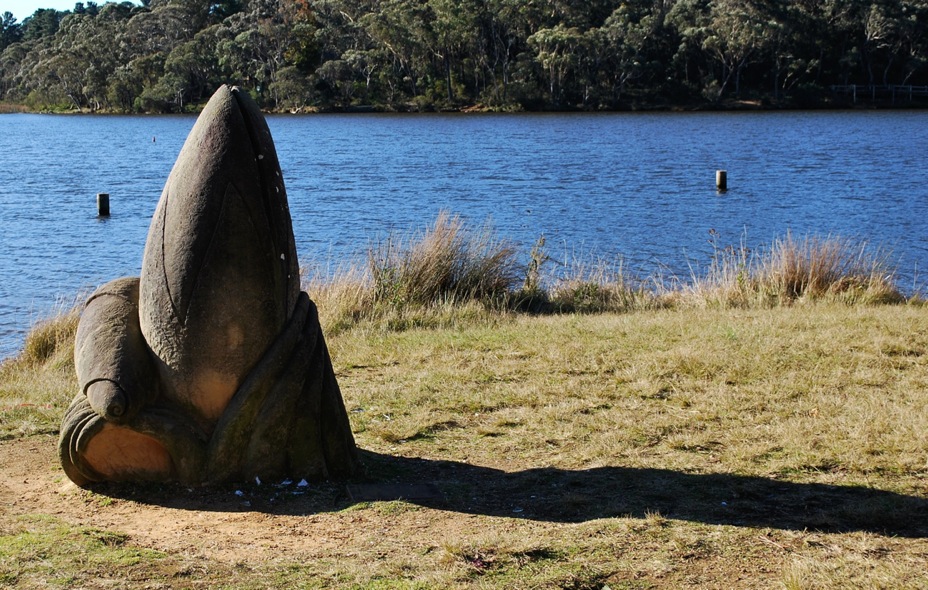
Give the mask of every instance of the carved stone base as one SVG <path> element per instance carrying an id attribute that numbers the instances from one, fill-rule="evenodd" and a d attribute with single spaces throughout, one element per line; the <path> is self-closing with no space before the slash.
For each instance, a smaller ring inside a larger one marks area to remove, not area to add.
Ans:
<path id="1" fill-rule="evenodd" d="M 313 302 L 302 292 L 289 323 L 251 373 L 245 378 L 211 432 L 189 418 L 184 409 L 157 397 L 157 382 L 142 383 L 125 378 L 105 382 L 125 400 L 119 421 L 109 420 L 93 407 L 92 396 L 81 392 L 67 411 L 62 425 L 59 450 L 64 471 L 78 486 L 97 481 L 177 481 L 190 484 L 212 483 L 253 478 L 296 478 L 319 479 L 350 476 L 358 467 L 357 451 Z M 97 336 L 115 326 L 133 325 L 132 317 L 114 317 L 114 306 L 127 314 L 137 313 L 137 302 L 111 294 L 115 291 L 128 298 L 137 293 L 137 280 L 121 279 L 100 289 L 91 299 L 79 325 L 78 344 L 89 334 Z M 118 365 L 115 359 L 108 361 L 94 354 L 84 365 Z M 153 363 L 146 354 L 132 359 L 135 364 Z M 92 391 L 102 380 L 82 384 L 85 391 Z M 152 367 L 135 369 L 137 373 L 154 375 Z M 102 316 L 108 318 L 103 327 L 91 324 Z M 130 329 L 124 340 L 142 337 Z M 144 344 L 137 342 L 114 348 L 120 350 Z M 143 407 L 136 407 L 136 400 L 147 402 Z M 97 313 L 102 305 L 107 313 Z"/>

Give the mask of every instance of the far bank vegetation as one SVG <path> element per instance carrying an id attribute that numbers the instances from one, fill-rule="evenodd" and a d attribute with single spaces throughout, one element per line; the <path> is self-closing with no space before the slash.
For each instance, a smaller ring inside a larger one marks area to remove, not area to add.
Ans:
<path id="1" fill-rule="evenodd" d="M 318 110 L 618 110 L 650 108 L 810 107 L 851 105 L 857 102 L 909 105 L 928 102 L 928 4 L 925 0 L 844 0 L 768 2 L 753 0 L 600 0 L 577 2 L 506 0 L 398 0 L 387 2 L 364 0 L 142 0 L 138 2 L 76 2 L 73 10 L 40 9 L 20 22 L 9 11 L 0 15 L 0 102 L 26 109 L 122 112 L 182 112 L 198 108 L 222 82 L 245 87 L 266 110 L 303 112 Z M 863 85 L 856 93 L 848 85 Z"/>

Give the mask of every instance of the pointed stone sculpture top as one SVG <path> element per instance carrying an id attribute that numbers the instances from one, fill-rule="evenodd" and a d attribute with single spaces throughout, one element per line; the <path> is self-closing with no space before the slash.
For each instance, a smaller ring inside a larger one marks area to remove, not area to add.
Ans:
<path id="1" fill-rule="evenodd" d="M 300 290 L 297 257 L 284 184 L 270 132 L 258 108 L 246 93 L 225 85 L 215 93 L 193 127 L 169 177 L 151 223 L 143 258 L 141 277 L 117 279 L 101 287 L 90 297 L 80 320 L 75 345 L 75 361 L 81 390 L 64 417 L 59 448 L 64 471 L 79 486 L 95 481 L 153 480 L 209 483 L 257 476 L 315 478 L 351 475 L 358 465 L 356 448 L 313 303 Z"/>
<path id="2" fill-rule="evenodd" d="M 151 225 L 143 259 L 139 301 L 141 329 L 156 358 L 166 397 L 189 407 L 204 424 L 216 421 L 247 372 L 251 369 L 293 312 L 299 290 L 299 273 L 289 210 L 274 145 L 263 117 L 246 93 L 224 86 L 217 91 L 193 127 L 166 184 Z"/>

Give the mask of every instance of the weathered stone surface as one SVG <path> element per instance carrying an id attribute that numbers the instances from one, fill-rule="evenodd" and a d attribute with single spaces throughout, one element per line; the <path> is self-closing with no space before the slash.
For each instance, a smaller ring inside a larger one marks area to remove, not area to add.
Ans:
<path id="1" fill-rule="evenodd" d="M 118 279 L 100 288 L 87 303 L 76 336 L 75 359 L 81 391 L 64 417 L 59 450 L 66 474 L 79 485 L 102 480 L 178 480 L 195 484 L 253 477 L 295 476 L 313 478 L 350 475 L 357 466 L 357 452 L 314 305 L 300 289 L 297 258 L 284 185 L 271 136 L 261 113 L 247 95 L 225 85 L 216 92 L 190 133 L 167 182 L 153 218 L 145 249 L 140 279 Z"/>
<path id="2" fill-rule="evenodd" d="M 133 418 L 143 406 L 151 402 L 157 395 L 158 390 L 155 369 L 148 354 L 148 349 L 140 328 L 138 315 L 139 281 L 135 278 L 124 278 L 112 281 L 96 290 L 87 301 L 75 340 L 75 358 L 78 383 L 94 411 L 113 423 L 124 423 Z"/>
<path id="3" fill-rule="evenodd" d="M 213 97 L 192 130 L 169 177 L 155 213 L 144 252 L 139 303 L 142 332 L 152 350 L 169 399 L 189 407 L 205 425 L 216 421 L 238 386 L 264 352 L 292 312 L 299 289 L 299 272 L 285 190 L 274 146 L 264 119 L 247 95 L 223 86 Z"/>

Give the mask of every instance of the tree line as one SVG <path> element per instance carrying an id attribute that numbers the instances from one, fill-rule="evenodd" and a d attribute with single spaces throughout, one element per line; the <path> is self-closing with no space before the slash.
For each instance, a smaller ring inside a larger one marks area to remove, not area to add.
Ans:
<path id="1" fill-rule="evenodd" d="M 928 85 L 928 0 L 500 0 L 142 0 L 141 5 L 131 2 L 78 2 L 72 11 L 40 9 L 20 23 L 8 12 L 0 16 L 0 102 L 22 104 L 34 109 L 72 109 L 124 112 L 181 112 L 202 103 L 220 83 L 230 82 L 247 89 L 267 110 L 375 108 L 405 110 L 481 108 L 491 110 L 588 110 L 720 105 L 741 101 L 770 106 L 816 106 L 834 104 L 833 85 Z"/>

